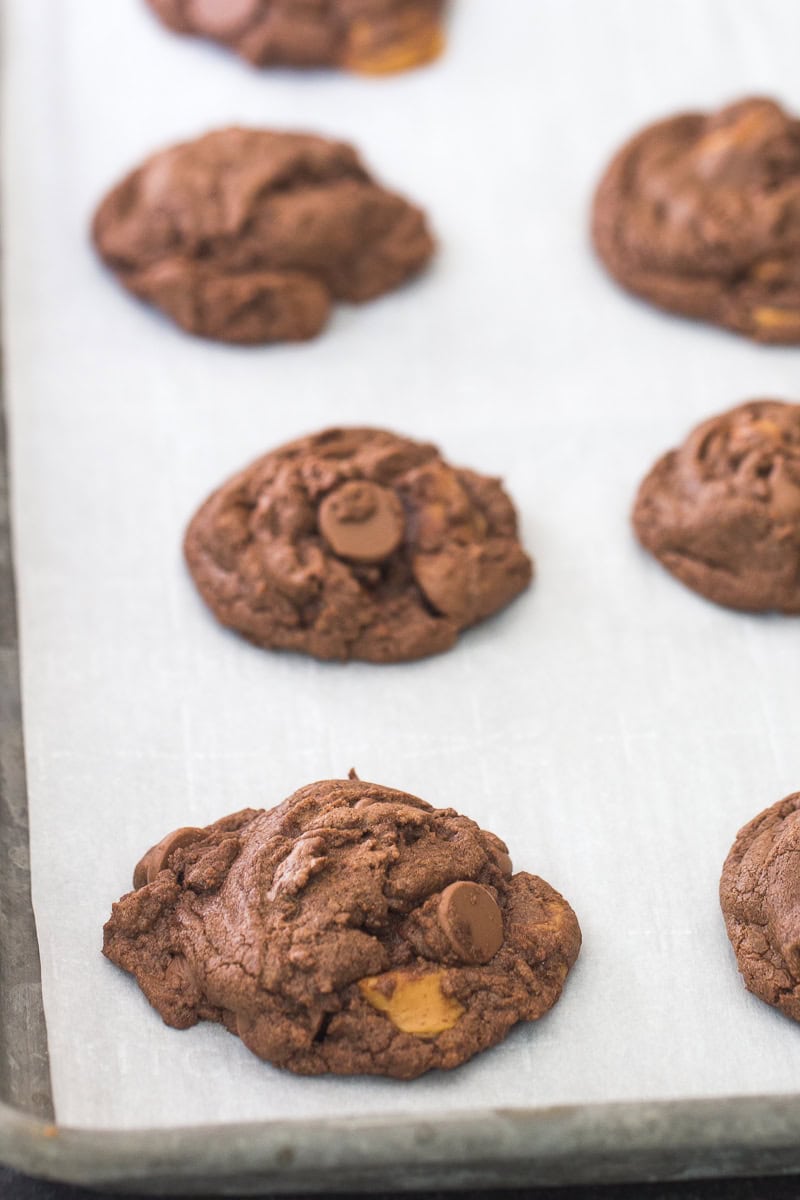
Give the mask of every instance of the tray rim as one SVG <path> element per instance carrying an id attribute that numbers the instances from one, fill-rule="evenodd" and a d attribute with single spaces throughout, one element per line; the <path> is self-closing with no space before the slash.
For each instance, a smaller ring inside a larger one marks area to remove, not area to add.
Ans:
<path id="1" fill-rule="evenodd" d="M 220 1188 L 272 1192 L 390 1189 L 403 1192 L 431 1186 L 451 1190 L 477 1185 L 530 1186 L 784 1174 L 800 1170 L 800 1095 L 755 1096 L 645 1102 L 615 1102 L 536 1109 L 494 1108 L 441 1117 L 375 1117 L 296 1120 L 156 1129 L 108 1130 L 70 1128 L 34 1118 L 0 1101 L 0 1162 L 25 1173 L 62 1182 L 115 1189 L 188 1194 L 219 1194 Z"/>
<path id="2" fill-rule="evenodd" d="M 0 1164 L 27 1174 L 63 1183 L 125 1191 L 203 1195 L 229 1191 L 274 1193 L 388 1190 L 401 1192 L 430 1187 L 454 1191 L 469 1186 L 533 1186 L 678 1180 L 800 1173 L 800 1090 L 796 1093 L 648 1101 L 617 1101 L 544 1107 L 478 1108 L 455 1114 L 296 1119 L 158 1128 L 106 1129 L 61 1125 L 0 1098 Z M 16 605 L 12 603 L 0 656 L 7 671 L 0 682 L 13 684 L 3 698 L 12 716 L 0 721 L 0 751 L 18 737 L 21 750 L 25 728 L 19 714 L 19 674 Z M 9 516 L 4 365 L 0 365 L 0 580 L 14 590 L 15 577 Z M 33 929 L 17 931 L 32 956 L 28 964 L 34 994 L 38 985 L 38 942 L 30 893 L 29 864 L 19 866 L 18 880 L 28 887 L 25 919 Z M 16 803 L 14 817 L 26 823 L 16 829 L 18 846 L 27 848 L 27 792 L 23 773 L 10 780 L 0 775 L 0 786 Z M 48 1084 L 45 1023 L 42 1015 L 45 1058 L 38 1068 L 38 1080 Z M 0 908 L 9 885 L 0 877 Z M 0 1021 L 4 1021 L 3 990 L 0 977 Z M 0 836 L 8 833 L 0 818 Z"/>

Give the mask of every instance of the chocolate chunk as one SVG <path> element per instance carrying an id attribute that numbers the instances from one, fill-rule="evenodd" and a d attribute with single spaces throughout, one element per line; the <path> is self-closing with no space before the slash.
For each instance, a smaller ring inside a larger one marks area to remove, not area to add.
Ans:
<path id="1" fill-rule="evenodd" d="M 322 659 L 362 659 L 375 662 L 404 661 L 436 653 L 453 646 L 459 632 L 505 606 L 530 584 L 532 564 L 519 543 L 515 510 L 498 481 L 446 464 L 435 447 L 379 430 L 335 428 L 300 439 L 262 457 L 219 488 L 192 518 L 185 539 L 186 561 L 202 596 L 219 620 L 261 646 L 305 652 Z"/>
<path id="2" fill-rule="evenodd" d="M 111 190 L 95 212 L 92 233 L 97 251 L 125 287 L 140 299 L 158 307 L 190 334 L 233 343 L 260 343 L 311 338 L 323 328 L 334 300 L 364 302 L 399 286 L 423 267 L 434 250 L 422 211 L 376 184 L 351 146 L 308 135 L 229 127 L 155 153 Z"/>
<path id="3" fill-rule="evenodd" d="M 796 1020 L 800 1020 L 800 829 L 800 793 L 794 793 L 761 813 L 740 830 L 723 867 L 720 885 L 720 901 L 727 929 L 746 987 L 757 996 Z"/>
<path id="4" fill-rule="evenodd" d="M 771 400 L 751 401 L 701 423 L 679 449 L 669 452 L 658 461 L 640 486 L 632 521 L 640 542 L 676 577 L 702 595 L 724 606 L 751 611 L 775 610 L 788 614 L 800 614 L 800 406 Z"/>
<path id="5" fill-rule="evenodd" d="M 503 942 L 502 913 L 490 892 L 479 884 L 460 881 L 448 886 L 442 893 L 438 908 L 439 921 L 455 952 L 464 963 L 487 963 L 500 948 Z"/>
<path id="6" fill-rule="evenodd" d="M 409 69 L 431 61 L 439 55 L 444 45 L 443 17 L 446 0 L 262 0 L 146 0 L 165 25 L 176 32 L 210 38 L 226 46 L 256 66 L 337 67 L 361 73 L 379 75 Z"/>
<path id="7" fill-rule="evenodd" d="M 377 563 L 389 557 L 399 546 L 403 538 L 405 520 L 401 503 L 394 492 L 377 484 L 362 480 L 352 480 L 344 483 L 327 495 L 320 506 L 318 517 L 319 529 L 332 550 L 338 557 L 366 563 Z"/>
<path id="8" fill-rule="evenodd" d="M 638 134 L 619 151 L 601 181 L 594 201 L 593 234 L 599 257 L 622 286 L 664 309 L 718 324 L 762 342 L 800 343 L 800 122 L 769 99 L 753 98 L 734 103 L 712 114 L 687 113 L 658 122 Z"/>
<path id="9" fill-rule="evenodd" d="M 521 871 L 507 879 L 495 863 L 498 839 L 451 809 L 437 810 L 415 796 L 352 778 L 312 783 L 272 810 L 245 810 L 197 832 L 199 841 L 170 856 L 150 881 L 115 904 L 104 931 L 104 954 L 133 975 L 166 1023 L 182 1029 L 202 1019 L 221 1022 L 262 1059 L 301 1074 L 378 1074 L 410 1079 L 434 1068 L 450 1069 L 503 1039 L 516 1022 L 535 1020 L 555 1004 L 580 945 L 579 925 L 568 903 L 543 880 Z M 217 867 L 200 891 L 192 884 L 192 872 L 212 860 Z"/>
<path id="10" fill-rule="evenodd" d="M 193 844 L 202 839 L 204 835 L 204 830 L 193 827 L 182 827 L 169 834 L 154 846 L 150 848 L 134 868 L 133 883 L 134 888 L 138 889 L 153 881 L 160 872 L 166 865 L 169 858 L 176 849 Z"/>

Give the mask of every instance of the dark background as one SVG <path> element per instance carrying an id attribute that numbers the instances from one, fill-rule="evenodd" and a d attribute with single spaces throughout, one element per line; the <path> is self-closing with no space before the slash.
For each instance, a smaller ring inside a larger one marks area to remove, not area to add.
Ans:
<path id="1" fill-rule="evenodd" d="M 503 1191 L 435 1192 L 405 1193 L 422 1200 L 520 1200 L 524 1197 L 533 1200 L 800 1200 L 800 1176 L 780 1178 L 719 1181 L 704 1181 L 666 1184 L 634 1184 L 615 1186 L 551 1189 L 532 1189 Z M 97 1200 L 113 1195 L 29 1179 L 0 1167 L 0 1200 Z M 363 1193 L 349 1200 L 389 1200 L 393 1193 Z M 282 1200 L 320 1200 L 320 1196 L 294 1196 Z"/>

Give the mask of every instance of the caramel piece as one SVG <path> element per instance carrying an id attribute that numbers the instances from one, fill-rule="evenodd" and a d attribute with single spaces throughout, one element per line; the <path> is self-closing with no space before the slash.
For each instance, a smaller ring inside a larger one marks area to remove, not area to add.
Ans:
<path id="1" fill-rule="evenodd" d="M 188 845 L 201 839 L 204 835 L 204 830 L 194 827 L 181 827 L 168 835 L 147 851 L 134 868 L 133 883 L 134 889 L 138 889 L 154 881 L 161 870 L 165 867 L 168 857 L 179 847 Z"/>
<path id="2" fill-rule="evenodd" d="M 800 336 L 800 311 L 783 309 L 770 306 L 760 306 L 753 311 L 753 318 L 758 329 L 775 330 L 786 332 L 795 332 Z"/>
<path id="3" fill-rule="evenodd" d="M 694 151 L 698 175 L 707 178 L 747 177 L 752 154 L 762 151 L 770 136 L 775 136 L 781 119 L 771 105 L 755 103 L 752 107 L 743 107 L 735 120 L 712 129 L 699 140 Z"/>
<path id="4" fill-rule="evenodd" d="M 438 906 L 438 916 L 439 922 L 455 953 L 466 963 L 486 963 L 495 955 L 502 945 L 504 938 L 502 913 L 491 893 L 482 885 L 472 882 L 460 881 L 452 884 L 443 891 Z"/>
<path id="5" fill-rule="evenodd" d="M 376 563 L 388 558 L 402 542 L 405 528 L 405 519 L 402 506 L 393 491 L 368 481 L 352 480 L 343 484 L 324 498 L 318 513 L 319 528 L 328 544 L 337 556 L 357 562 Z"/>
<path id="6" fill-rule="evenodd" d="M 755 419 L 752 423 L 752 428 L 758 431 L 759 435 L 774 442 L 781 442 L 783 434 L 780 425 L 774 420 L 767 418 Z"/>
<path id="7" fill-rule="evenodd" d="M 753 266 L 750 274 L 761 283 L 768 284 L 778 284 L 785 281 L 790 270 L 790 264 L 783 260 L 775 258 L 769 258 L 762 260 Z"/>
<path id="8" fill-rule="evenodd" d="M 395 971 L 383 975 L 362 979 L 359 983 L 360 992 L 372 1007 L 386 1014 L 393 1025 L 401 1031 L 421 1037 L 432 1037 L 455 1026 L 465 1010 L 457 1001 L 444 995 L 441 989 L 442 971 L 416 976 L 403 971 Z"/>
<path id="9" fill-rule="evenodd" d="M 350 29 L 347 47 L 344 56 L 344 64 L 348 69 L 362 74 L 377 75 L 395 73 L 433 61 L 441 54 L 445 43 L 444 33 L 438 22 L 427 19 L 422 15 L 408 12 L 402 21 L 398 19 L 391 38 L 387 39 L 384 30 L 378 27 L 383 36 L 380 40 L 376 40 L 376 27 L 372 21 L 355 21 Z"/>

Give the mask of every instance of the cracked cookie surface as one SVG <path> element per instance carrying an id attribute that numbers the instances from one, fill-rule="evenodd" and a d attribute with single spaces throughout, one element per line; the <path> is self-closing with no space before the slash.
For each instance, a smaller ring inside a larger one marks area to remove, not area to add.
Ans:
<path id="1" fill-rule="evenodd" d="M 180 829 L 150 850 L 136 867 L 133 890 L 116 903 L 104 930 L 104 955 L 135 976 L 145 995 L 167 1024 L 184 1029 L 203 1019 L 222 1023 L 262 1059 L 301 1074 L 384 1074 L 408 1080 L 434 1068 L 450 1069 L 502 1040 L 516 1022 L 538 1020 L 557 1000 L 581 944 L 579 925 L 568 903 L 541 878 L 513 870 L 505 843 L 453 809 L 437 809 L 409 794 L 358 780 L 351 778 L 310 784 L 270 811 L 247 809 L 201 829 Z"/>
<path id="2" fill-rule="evenodd" d="M 446 0 L 146 0 L 152 10 L 175 32 L 209 38 L 233 50 L 255 66 L 335 67 L 366 74 L 387 74 L 419 66 L 435 59 L 444 47 L 443 19 Z"/>
<path id="3" fill-rule="evenodd" d="M 712 418 L 697 427 L 682 446 L 661 458 L 642 483 L 634 508 L 633 524 L 640 543 L 683 583 L 714 602 L 736 609 L 800 614 L 800 405 L 771 400 L 751 401 Z"/>
<path id="4" fill-rule="evenodd" d="M 651 125 L 628 142 L 612 161 L 596 192 L 593 214 L 593 237 L 600 259 L 623 287 L 664 309 L 714 323 L 763 342 L 800 343 L 800 123 L 769 99 L 752 97 L 710 114 L 685 113 Z"/>
<path id="5" fill-rule="evenodd" d="M 746 988 L 796 1021 L 800 1018 L 800 793 L 794 793 L 761 813 L 741 829 L 723 867 L 720 885 L 720 900 L 727 929 Z"/>
<path id="6" fill-rule="evenodd" d="M 100 256 L 127 290 L 160 309 L 185 331 L 206 338 L 244 344 L 307 339 L 321 332 L 334 301 L 363 302 L 384 294 L 420 271 L 433 254 L 434 244 L 421 210 L 376 183 L 351 145 L 310 135 L 231 127 L 167 148 L 148 158 L 108 193 L 95 213 L 91 234 Z"/>
<path id="7" fill-rule="evenodd" d="M 260 458 L 213 493 L 192 519 L 185 537 L 185 557 L 199 592 L 219 620 L 260 646 L 305 652 L 321 659 L 391 662 L 415 659 L 449 649 L 462 631 L 502 608 L 529 585 L 533 566 L 518 540 L 516 511 L 498 480 L 446 464 L 436 447 L 372 428 L 334 428 L 295 441 Z"/>

